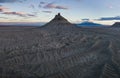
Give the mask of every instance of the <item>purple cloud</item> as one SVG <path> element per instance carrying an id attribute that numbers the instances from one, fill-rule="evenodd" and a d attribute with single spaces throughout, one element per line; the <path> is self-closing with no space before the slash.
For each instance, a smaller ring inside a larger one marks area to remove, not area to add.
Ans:
<path id="1" fill-rule="evenodd" d="M 30 14 L 29 14 L 22 12 L 3 12 L 3 14 L 10 15 L 15 15 L 23 17 L 30 17 L 28 16 L 33 17 L 36 15 Z"/>
<path id="2" fill-rule="evenodd" d="M 27 16 L 35 17 L 35 15 L 31 14 L 27 14 Z"/>
<path id="3" fill-rule="evenodd" d="M 40 2 L 40 4 L 45 4 L 47 2 Z"/>
<path id="4" fill-rule="evenodd" d="M 13 15 L 24 16 L 25 16 L 25 14 L 21 12 L 5 12 L 2 14 Z"/>
<path id="5" fill-rule="evenodd" d="M 57 6 L 54 8 L 59 9 L 66 9 L 67 10 L 69 8 L 62 6 Z"/>
<path id="6" fill-rule="evenodd" d="M 56 5 L 53 3 L 49 3 L 43 7 L 46 9 L 62 9 L 67 10 L 68 8 L 64 6 Z"/>

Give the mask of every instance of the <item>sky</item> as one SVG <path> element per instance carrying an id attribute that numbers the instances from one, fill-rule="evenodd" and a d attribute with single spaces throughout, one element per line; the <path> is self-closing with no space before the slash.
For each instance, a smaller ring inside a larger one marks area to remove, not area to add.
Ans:
<path id="1" fill-rule="evenodd" d="M 28 22 L 26 23 L 33 22 L 49 22 L 56 14 L 60 12 L 62 16 L 63 16 L 69 20 L 70 22 L 75 23 L 79 23 L 85 21 L 87 21 L 99 23 L 108 25 L 112 25 L 115 21 L 116 22 L 120 21 L 120 9 L 119 11 L 120 5 L 119 6 L 120 0 L 0 0 L 0 22 Z"/>

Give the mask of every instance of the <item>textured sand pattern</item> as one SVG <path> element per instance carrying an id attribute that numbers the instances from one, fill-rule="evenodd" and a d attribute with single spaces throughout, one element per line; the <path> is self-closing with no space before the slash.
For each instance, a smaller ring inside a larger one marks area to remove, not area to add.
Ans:
<path id="1" fill-rule="evenodd" d="M 14 31 L 8 28 L 9 31 L 0 31 L 0 78 L 120 78 L 120 36 L 119 32 L 120 28 L 119 29 L 118 27 L 116 32 L 116 28 L 78 28 L 75 26 L 69 23 L 66 19 L 61 17 L 62 16 L 56 16 L 53 20 L 44 26 L 40 28 L 30 28 L 26 29 L 14 28 L 13 26 Z"/>

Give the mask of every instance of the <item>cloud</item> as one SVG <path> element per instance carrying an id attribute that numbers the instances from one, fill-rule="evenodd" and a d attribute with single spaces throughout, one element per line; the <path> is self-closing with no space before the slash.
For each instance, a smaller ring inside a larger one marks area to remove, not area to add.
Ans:
<path id="1" fill-rule="evenodd" d="M 97 20 L 104 20 L 102 21 L 107 20 L 120 20 L 120 16 L 116 16 L 118 17 L 103 17 Z"/>
<path id="2" fill-rule="evenodd" d="M 41 12 L 48 13 L 52 13 L 52 11 L 43 11 Z"/>
<path id="3" fill-rule="evenodd" d="M 43 7 L 46 9 L 62 9 L 67 10 L 68 8 L 64 6 L 57 5 L 53 3 L 49 3 Z"/>
<path id="4" fill-rule="evenodd" d="M 43 6 L 40 4 L 39 3 L 38 8 L 41 8 Z"/>
<path id="5" fill-rule="evenodd" d="M 54 8 L 59 9 L 69 9 L 67 7 L 61 6 L 57 6 Z"/>
<path id="6" fill-rule="evenodd" d="M 0 8 L 0 12 L 2 12 L 4 10 Z"/>
<path id="7" fill-rule="evenodd" d="M 27 0 L 0 0 L 0 3 L 7 3 L 18 2 L 22 2 Z"/>
<path id="8" fill-rule="evenodd" d="M 12 2 L 16 2 L 18 0 L 0 0 L 0 3 Z"/>
<path id="9" fill-rule="evenodd" d="M 32 4 L 28 7 L 31 8 L 35 9 L 35 8 L 34 4 Z"/>
<path id="10" fill-rule="evenodd" d="M 0 6 L 0 12 L 8 11 L 8 8 L 1 5 Z"/>
<path id="11" fill-rule="evenodd" d="M 0 6 L 0 12 L 1 14 L 10 15 L 14 15 L 24 17 L 35 17 L 36 15 L 23 12 L 18 12 L 10 11 L 9 8 L 5 7 L 1 5 Z"/>
<path id="12" fill-rule="evenodd" d="M 47 2 L 43 2 L 43 1 L 39 3 L 38 8 L 39 8 L 43 7 L 46 3 Z"/>
<path id="13" fill-rule="evenodd" d="M 51 9 L 51 8 L 55 8 L 56 6 L 52 3 L 48 3 L 48 4 L 44 6 L 44 8 Z"/>
<path id="14" fill-rule="evenodd" d="M 28 1 L 26 0 L 18 0 L 18 2 L 23 3 L 24 1 Z"/>
<path id="15" fill-rule="evenodd" d="M 3 14 L 10 15 L 15 15 L 23 17 L 28 17 L 28 16 L 32 17 L 36 16 L 32 14 L 28 14 L 23 12 L 3 12 Z"/>
<path id="16" fill-rule="evenodd" d="M 5 19 L 9 19 L 6 17 L 0 17 L 0 18 Z"/>
<path id="17" fill-rule="evenodd" d="M 37 15 L 31 14 L 27 14 L 27 16 L 35 17 Z"/>
<path id="18" fill-rule="evenodd" d="M 40 4 L 45 4 L 47 2 L 40 2 Z"/>
<path id="19" fill-rule="evenodd" d="M 5 12 L 2 14 L 13 15 L 24 16 L 25 14 L 21 12 Z"/>
<path id="20" fill-rule="evenodd" d="M 81 20 L 83 21 L 89 21 L 91 19 L 86 18 L 84 19 Z"/>

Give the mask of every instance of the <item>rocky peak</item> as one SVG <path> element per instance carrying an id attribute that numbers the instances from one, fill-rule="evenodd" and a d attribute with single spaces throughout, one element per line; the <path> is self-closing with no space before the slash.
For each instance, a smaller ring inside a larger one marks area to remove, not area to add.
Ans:
<path id="1" fill-rule="evenodd" d="M 59 20 L 64 20 L 66 19 L 62 17 L 60 13 L 59 13 L 55 16 L 54 20 L 61 21 Z"/>
<path id="2" fill-rule="evenodd" d="M 61 15 L 59 12 L 56 16 L 55 14 L 55 17 L 49 22 L 43 26 L 42 27 L 44 30 L 51 31 L 55 33 L 64 33 L 69 32 L 69 33 L 73 31 L 76 31 L 77 30 L 76 26 L 72 24 L 66 19 L 62 16 Z"/>
<path id="3" fill-rule="evenodd" d="M 51 25 L 62 24 L 72 24 L 69 22 L 67 22 L 69 21 L 62 16 L 61 15 L 59 12 L 48 24 L 47 22 L 47 25 Z"/>

